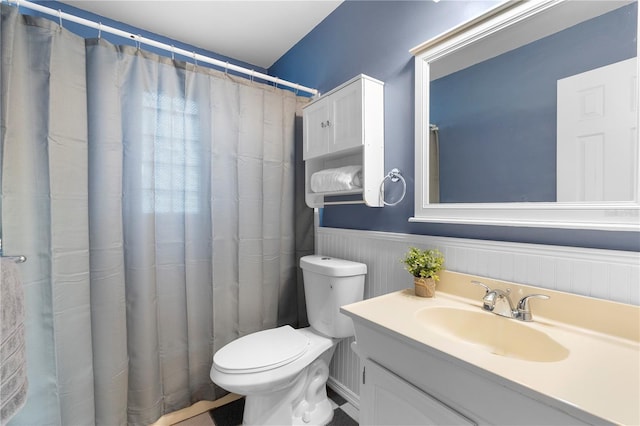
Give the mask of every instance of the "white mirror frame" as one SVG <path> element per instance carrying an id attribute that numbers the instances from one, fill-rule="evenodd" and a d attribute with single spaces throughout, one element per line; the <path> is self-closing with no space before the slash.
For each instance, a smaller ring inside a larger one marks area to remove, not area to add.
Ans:
<path id="1" fill-rule="evenodd" d="M 460 223 L 466 224 L 598 230 L 617 231 L 640 231 L 640 183 L 636 182 L 636 202 L 596 203 L 560 203 L 546 202 L 524 203 L 454 203 L 430 204 L 428 179 L 429 173 L 429 101 L 430 63 L 489 35 L 562 3 L 565 0 L 537 0 L 524 2 L 507 2 L 493 8 L 484 14 L 422 44 L 411 50 L 415 57 L 415 213 L 410 222 Z M 640 99 L 640 85 L 635 99 Z M 640 165 L 640 148 L 637 153 Z"/>

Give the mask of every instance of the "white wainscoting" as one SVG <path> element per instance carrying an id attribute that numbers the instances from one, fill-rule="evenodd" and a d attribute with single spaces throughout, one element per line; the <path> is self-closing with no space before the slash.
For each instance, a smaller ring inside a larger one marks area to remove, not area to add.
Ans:
<path id="1" fill-rule="evenodd" d="M 365 263 L 369 267 L 365 285 L 365 299 L 414 286 L 412 278 L 405 270 L 400 260 L 410 246 L 426 248 L 437 248 L 445 254 L 445 268 L 453 271 L 573 293 L 630 304 L 640 305 L 640 253 L 632 252 L 475 240 L 453 238 L 316 227 L 316 253 Z M 352 338 L 339 343 L 330 367 L 330 386 L 353 404 L 358 406 L 360 366 L 358 358 L 350 349 Z"/>

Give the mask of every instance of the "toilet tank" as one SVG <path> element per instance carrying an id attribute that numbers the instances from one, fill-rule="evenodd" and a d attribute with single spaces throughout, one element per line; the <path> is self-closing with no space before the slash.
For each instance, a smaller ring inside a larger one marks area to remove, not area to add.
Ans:
<path id="1" fill-rule="evenodd" d="M 354 332 L 352 320 L 339 312 L 341 306 L 363 300 L 364 290 L 364 284 L 367 268 L 366 264 L 325 256 L 311 255 L 300 258 L 300 266 L 303 271 L 303 278 L 306 302 L 307 315 L 311 326 L 317 331 L 327 336 L 338 338 L 353 336 Z"/>

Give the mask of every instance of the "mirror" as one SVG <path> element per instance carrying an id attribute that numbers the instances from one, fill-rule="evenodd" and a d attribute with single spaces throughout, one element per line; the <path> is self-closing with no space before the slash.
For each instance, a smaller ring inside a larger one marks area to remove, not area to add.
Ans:
<path id="1" fill-rule="evenodd" d="M 637 27 L 638 6 L 636 1 L 544 1 L 502 4 L 486 14 L 412 50 L 416 57 L 416 212 L 412 221 L 426 221 L 619 230 L 639 230 L 638 140 Z"/>

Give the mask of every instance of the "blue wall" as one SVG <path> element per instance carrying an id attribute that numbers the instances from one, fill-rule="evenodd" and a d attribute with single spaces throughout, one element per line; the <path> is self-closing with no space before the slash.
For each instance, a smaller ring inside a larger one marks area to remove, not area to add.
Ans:
<path id="1" fill-rule="evenodd" d="M 360 205 L 333 206 L 323 209 L 323 226 L 343 228 L 519 242 L 640 251 L 640 233 L 569 230 L 442 224 L 410 223 L 407 218 L 413 216 L 414 172 L 414 61 L 409 49 L 487 10 L 498 2 L 460 1 L 346 1 L 271 67 L 269 73 L 325 92 L 360 73 L 364 73 L 385 82 L 385 170 L 399 167 L 408 182 L 407 196 L 403 202 L 394 207 L 370 208 Z M 393 199 L 393 192 L 389 191 L 389 198 Z"/>
<path id="2" fill-rule="evenodd" d="M 441 176 L 440 177 L 440 202 L 499 202 L 556 201 L 556 160 L 557 80 L 593 69 L 631 58 L 636 56 L 636 24 L 637 2 L 560 32 L 434 81 L 431 84 L 431 121 L 439 126 Z"/>
<path id="3" fill-rule="evenodd" d="M 269 74 L 315 88 L 325 92 L 362 72 L 385 82 L 385 169 L 400 168 L 408 183 L 408 193 L 404 201 L 395 207 L 369 208 L 362 206 L 333 206 L 323 210 L 323 226 L 471 238 L 640 251 L 640 234 L 634 233 L 542 229 L 503 227 L 408 223 L 408 218 L 413 216 L 414 133 L 414 61 L 408 50 L 424 41 L 484 12 L 500 1 L 443 1 L 436 3 L 427 0 L 415 1 L 359 1 L 349 0 L 344 3 L 269 69 Z M 182 48 L 263 72 L 260 68 L 121 23 L 104 18 L 55 1 L 40 1 L 43 5 L 70 13 L 133 33 L 152 38 Z M 64 21 L 64 27 L 86 37 L 96 37 L 97 32 Z M 116 44 L 134 44 L 131 40 L 114 37 L 103 33 L 104 38 Z M 170 54 L 149 47 L 145 49 L 167 56 Z M 393 199 L 393 188 L 388 188 L 389 198 Z M 22 13 L 33 13 L 23 8 Z"/>

